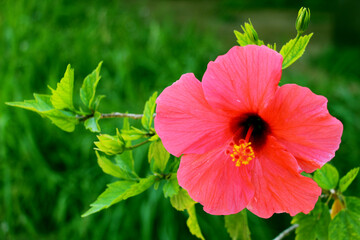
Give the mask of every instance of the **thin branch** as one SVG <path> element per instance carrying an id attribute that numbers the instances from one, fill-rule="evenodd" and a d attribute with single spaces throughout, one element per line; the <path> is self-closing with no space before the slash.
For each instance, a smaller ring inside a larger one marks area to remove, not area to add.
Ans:
<path id="1" fill-rule="evenodd" d="M 143 145 L 151 141 L 148 139 L 144 141 L 139 143 L 139 144 L 134 145 L 127 147 L 127 150 L 131 150 Z"/>
<path id="2" fill-rule="evenodd" d="M 275 238 L 272 240 L 280 240 L 284 238 L 288 235 L 298 227 L 300 226 L 297 224 L 293 224 L 295 225 L 292 225 L 288 228 L 286 229 L 282 232 Z"/>
<path id="3" fill-rule="evenodd" d="M 137 119 L 141 119 L 143 116 L 143 114 L 124 113 L 117 112 L 114 112 L 112 113 L 102 113 L 100 119 L 111 118 L 126 118 Z M 93 115 L 93 114 L 89 115 L 77 115 L 76 118 L 80 121 L 84 121 L 94 116 Z M 154 113 L 153 117 L 157 116 L 156 115 L 156 113 Z"/>
<path id="4" fill-rule="evenodd" d="M 114 112 L 112 113 L 105 113 L 101 114 L 101 119 L 106 118 L 124 118 L 141 119 L 143 115 L 144 114 L 140 114 L 124 113 Z"/>

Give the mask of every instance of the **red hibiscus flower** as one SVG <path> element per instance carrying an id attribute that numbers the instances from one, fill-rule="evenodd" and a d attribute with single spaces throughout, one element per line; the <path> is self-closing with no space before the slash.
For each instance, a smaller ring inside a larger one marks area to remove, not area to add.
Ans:
<path id="1" fill-rule="evenodd" d="M 191 73 L 185 74 L 176 82 L 162 92 L 157 101 L 155 128 L 165 147 L 171 154 L 182 157 L 177 175 L 179 183 L 193 199 L 203 205 L 206 212 L 218 215 L 234 214 L 246 208 L 260 217 L 267 218 L 274 213 L 288 212 L 291 216 L 301 212 L 307 213 L 312 210 L 322 191 L 313 180 L 300 174 L 303 171 L 311 173 L 333 158 L 340 144 L 343 127 L 341 122 L 330 115 L 327 109 L 327 99 L 313 93 L 307 88 L 292 84 L 278 86 L 281 76 L 283 59 L 280 54 L 264 46 L 247 46 L 245 47 L 234 47 L 226 54 L 217 58 L 214 62 L 210 62 L 201 83 Z"/>

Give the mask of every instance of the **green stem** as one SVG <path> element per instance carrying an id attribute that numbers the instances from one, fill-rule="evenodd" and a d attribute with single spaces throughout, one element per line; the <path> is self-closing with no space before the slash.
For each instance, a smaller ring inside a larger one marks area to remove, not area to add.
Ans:
<path id="1" fill-rule="evenodd" d="M 125 149 L 130 150 L 131 150 L 141 146 L 149 142 L 150 142 L 149 139 L 146 140 L 138 144 L 131 146 L 130 146 Z"/>
<path id="2" fill-rule="evenodd" d="M 276 237 L 272 240 L 280 240 L 284 238 L 288 235 L 298 227 L 300 226 L 297 224 L 293 224 L 295 225 L 292 225 L 288 228 L 286 229 L 282 232 Z"/>
<path id="3" fill-rule="evenodd" d="M 143 116 L 143 114 L 139 114 L 125 113 L 114 112 L 112 113 L 105 113 L 101 114 L 101 119 L 106 118 L 124 118 L 141 119 Z"/>
<path id="4" fill-rule="evenodd" d="M 137 119 L 141 119 L 143 116 L 143 114 L 124 113 L 117 112 L 114 112 L 112 113 L 102 113 L 100 119 L 111 118 L 126 118 Z M 89 114 L 91 115 L 77 115 L 76 118 L 80 121 L 84 121 L 94 116 L 92 115 L 94 114 Z M 155 117 L 156 114 L 152 115 Z"/>
<path id="5" fill-rule="evenodd" d="M 168 174 L 160 173 L 155 173 L 153 174 L 161 179 L 163 179 L 167 180 L 171 179 L 172 175 L 177 173 L 166 173 Z"/>

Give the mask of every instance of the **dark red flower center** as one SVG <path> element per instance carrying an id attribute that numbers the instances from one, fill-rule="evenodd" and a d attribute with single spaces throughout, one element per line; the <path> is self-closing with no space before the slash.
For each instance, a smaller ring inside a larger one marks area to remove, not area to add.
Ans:
<path id="1" fill-rule="evenodd" d="M 255 153 L 254 149 L 257 150 L 261 148 L 265 144 L 266 140 L 266 135 L 268 134 L 269 130 L 268 124 L 264 121 L 256 114 L 247 114 L 240 117 L 236 118 L 231 121 L 231 129 L 234 134 L 233 140 L 225 151 L 225 153 L 231 157 L 232 161 L 234 161 L 236 166 L 246 165 L 255 158 Z"/>
<path id="2" fill-rule="evenodd" d="M 269 125 L 258 115 L 253 113 L 245 114 L 241 116 L 234 118 L 230 123 L 230 128 L 234 135 L 233 141 L 236 145 L 241 139 L 245 139 L 250 132 L 250 136 L 248 137 L 248 141 L 252 143 L 252 145 L 255 150 L 260 149 L 264 145 L 266 141 L 266 137 L 270 131 Z"/>

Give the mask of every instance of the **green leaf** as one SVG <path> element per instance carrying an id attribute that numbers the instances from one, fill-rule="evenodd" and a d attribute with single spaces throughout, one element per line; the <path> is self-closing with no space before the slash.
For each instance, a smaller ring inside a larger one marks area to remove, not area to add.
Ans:
<path id="1" fill-rule="evenodd" d="M 115 164 L 104 156 L 98 155 L 100 154 L 96 151 L 97 158 L 99 166 L 100 166 L 104 173 L 108 174 L 117 178 L 128 180 L 134 180 L 134 175 L 133 171 L 129 168 L 122 168 L 119 166 Z"/>
<path id="2" fill-rule="evenodd" d="M 100 132 L 101 130 L 100 125 L 99 127 L 98 121 L 99 121 L 101 117 L 101 113 L 97 112 L 95 112 L 93 116 L 94 117 L 88 118 L 90 119 L 85 120 L 84 124 L 85 128 L 90 130 L 92 132 Z"/>
<path id="3" fill-rule="evenodd" d="M 283 57 L 284 58 L 282 66 L 282 70 L 288 67 L 292 64 L 298 59 L 302 56 L 309 41 L 313 34 L 312 32 L 311 34 L 302 36 L 291 40 L 287 43 L 281 48 L 280 53 Z"/>
<path id="4" fill-rule="evenodd" d="M 329 226 L 329 240 L 360 240 L 360 198 L 354 197 L 345 197 L 346 203 L 346 208 L 340 211 L 331 222 Z"/>
<path id="5" fill-rule="evenodd" d="M 99 107 L 101 100 L 107 96 L 104 95 L 100 95 L 96 97 L 94 103 L 94 110 L 97 111 Z"/>
<path id="6" fill-rule="evenodd" d="M 312 178 L 312 175 L 310 173 L 302 172 L 301 171 L 301 175 L 307 177 Z"/>
<path id="7" fill-rule="evenodd" d="M 328 190 L 333 189 L 336 187 L 339 180 L 339 176 L 338 172 L 336 168 L 329 164 L 325 164 L 322 168 L 315 171 L 313 179 L 314 179 L 321 188 L 326 189 Z"/>
<path id="8" fill-rule="evenodd" d="M 135 186 L 136 182 L 130 181 L 118 181 L 107 185 L 107 189 L 100 195 L 94 203 L 90 204 L 91 208 L 81 216 L 84 217 L 100 211 L 111 206 L 112 205 L 124 199 L 122 197 L 125 192 L 127 192 L 134 184 Z"/>
<path id="9" fill-rule="evenodd" d="M 49 87 L 52 92 L 51 101 L 53 106 L 57 109 L 63 109 L 67 108 L 71 110 L 74 110 L 73 101 L 73 97 L 74 75 L 74 70 L 69 64 L 67 67 L 66 71 L 63 78 L 60 81 L 60 83 L 57 83 L 57 87 L 56 90 L 55 90 L 50 87 Z"/>
<path id="10" fill-rule="evenodd" d="M 201 232 L 201 230 L 197 220 L 195 206 L 194 204 L 193 206 L 187 209 L 187 211 L 189 215 L 189 217 L 186 223 L 191 233 L 192 234 L 198 238 L 204 240 L 205 240 Z"/>
<path id="11" fill-rule="evenodd" d="M 260 45 L 258 46 L 264 45 L 264 42 L 261 40 L 259 40 L 258 35 L 253 26 L 249 18 L 249 23 L 245 22 L 244 25 L 245 26 L 241 26 L 243 33 L 240 32 L 235 30 L 234 33 L 240 46 L 253 45 Z"/>
<path id="12" fill-rule="evenodd" d="M 34 100 L 26 100 L 23 102 L 11 102 L 5 103 L 8 105 L 25 109 L 38 113 L 40 116 L 45 117 L 50 119 L 52 123 L 59 127 L 61 129 L 65 131 L 70 132 L 74 131 L 75 126 L 78 122 L 74 113 L 68 111 L 56 109 L 53 106 L 50 99 L 51 97 L 50 95 L 46 95 L 34 94 Z"/>
<path id="13" fill-rule="evenodd" d="M 128 151 L 124 151 L 121 155 L 116 155 L 115 157 L 116 165 L 120 167 L 121 170 L 129 174 L 132 178 L 139 178 L 135 171 L 134 166 L 134 161 L 133 157 L 132 150 L 126 150 Z"/>
<path id="14" fill-rule="evenodd" d="M 225 216 L 225 226 L 232 240 L 250 240 L 250 229 L 249 231 L 247 216 L 246 209 L 244 209 L 244 210 L 236 214 L 228 215 Z"/>
<path id="15" fill-rule="evenodd" d="M 172 174 L 175 176 L 168 180 L 167 180 L 163 187 L 163 191 L 164 195 L 165 198 L 170 197 L 170 198 L 179 193 L 180 187 L 177 180 L 176 175 L 177 174 Z"/>
<path id="16" fill-rule="evenodd" d="M 185 189 L 181 188 L 178 192 L 177 194 L 170 198 L 171 205 L 177 210 L 180 211 L 182 211 L 191 207 L 196 203 L 195 201 L 191 199 L 188 193 Z"/>
<path id="17" fill-rule="evenodd" d="M 115 160 L 118 166 L 124 170 L 128 172 L 129 172 L 133 173 L 136 178 L 138 178 L 137 174 L 135 173 L 134 164 L 133 151 L 131 150 L 126 150 L 120 155 L 116 155 Z M 129 120 L 128 118 L 124 118 L 123 121 L 123 125 L 122 130 L 128 130 L 130 129 L 130 125 Z M 132 145 L 131 140 L 128 140 L 123 138 L 125 142 L 125 147 L 128 147 Z M 118 129 L 117 131 L 117 135 L 119 136 Z"/>
<path id="18" fill-rule="evenodd" d="M 125 130 L 121 130 L 121 134 L 120 134 L 125 141 L 130 141 L 137 140 L 141 138 L 143 138 L 147 136 L 148 132 L 143 131 L 132 127 L 132 129 Z"/>
<path id="19" fill-rule="evenodd" d="M 44 112 L 46 112 L 54 109 L 50 100 L 51 95 L 42 95 L 34 93 L 34 100 L 25 100 L 22 102 L 8 102 L 5 104 L 12 106 L 21 108 L 39 113 L 40 115 Z"/>
<path id="20" fill-rule="evenodd" d="M 328 240 L 328 228 L 330 221 L 330 215 L 328 206 L 320 201 L 318 201 L 315 206 L 314 210 L 313 210 L 308 214 L 298 213 L 293 219 L 291 223 L 294 224 L 299 224 L 299 226 L 296 230 L 296 240 Z"/>
<path id="21" fill-rule="evenodd" d="M 179 167 L 180 162 L 180 158 L 174 157 L 173 156 L 173 161 L 171 161 L 169 165 L 170 165 L 169 167 L 169 171 L 172 172 L 177 172 Z"/>
<path id="22" fill-rule="evenodd" d="M 78 122 L 75 115 L 72 113 L 61 110 L 54 109 L 43 114 L 52 121 L 51 122 L 64 131 L 69 132 L 73 132 L 75 129 L 75 127 Z"/>
<path id="23" fill-rule="evenodd" d="M 356 177 L 358 173 L 360 168 L 358 167 L 359 168 L 355 168 L 349 171 L 346 175 L 341 178 L 339 184 L 339 188 L 341 192 L 345 192 L 349 186 L 353 181 Z"/>
<path id="24" fill-rule="evenodd" d="M 85 217 L 92 214 L 100 211 L 128 198 L 135 196 L 143 192 L 153 185 L 155 181 L 156 177 L 152 175 L 146 178 L 142 179 L 138 182 L 130 181 L 118 181 L 107 185 L 108 187 L 97 199 L 95 202 L 90 205 L 92 207 L 88 211 L 83 214 L 82 217 Z"/>
<path id="25" fill-rule="evenodd" d="M 100 62 L 95 70 L 84 79 L 83 84 L 80 90 L 80 95 L 82 102 L 91 110 L 95 109 L 94 108 L 94 104 L 95 96 L 97 85 L 100 79 L 101 79 L 100 72 L 102 62 Z"/>
<path id="26" fill-rule="evenodd" d="M 144 128 L 144 129 L 148 130 L 151 128 L 153 120 L 154 117 L 153 117 L 155 110 L 156 100 L 157 96 L 157 92 L 154 92 L 153 94 L 146 103 L 144 108 L 143 115 L 142 119 L 141 120 L 142 125 Z"/>
<path id="27" fill-rule="evenodd" d="M 154 135 L 148 139 L 150 142 L 156 141 L 160 139 L 158 135 L 156 134 Z"/>
<path id="28" fill-rule="evenodd" d="M 164 147 L 161 141 L 160 140 L 158 141 L 151 142 L 150 147 L 149 145 L 148 159 L 150 164 L 151 162 L 151 168 L 153 172 L 160 172 L 160 173 L 164 172 L 165 169 L 170 156 L 170 154 Z"/>

